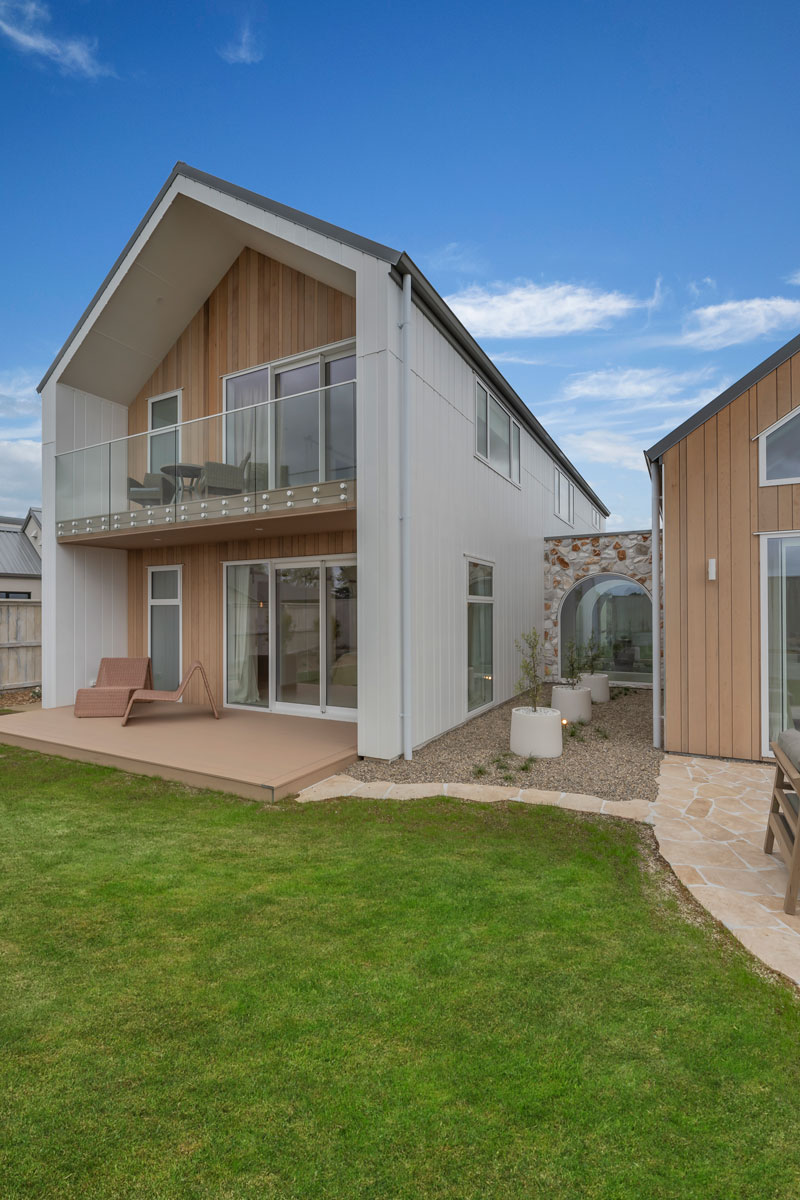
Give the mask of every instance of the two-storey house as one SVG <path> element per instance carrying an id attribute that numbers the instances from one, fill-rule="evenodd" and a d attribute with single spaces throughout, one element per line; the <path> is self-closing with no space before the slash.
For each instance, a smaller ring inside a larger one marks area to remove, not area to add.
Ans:
<path id="1" fill-rule="evenodd" d="M 603 529 L 606 508 L 408 256 L 178 163 L 41 382 L 43 408 L 44 706 L 70 706 L 77 689 L 93 682 L 101 656 L 151 655 L 155 687 L 173 687 L 192 659 L 203 661 L 222 707 L 357 722 L 359 754 L 387 758 L 406 752 L 516 692 L 516 636 L 542 620 L 544 536 Z"/>

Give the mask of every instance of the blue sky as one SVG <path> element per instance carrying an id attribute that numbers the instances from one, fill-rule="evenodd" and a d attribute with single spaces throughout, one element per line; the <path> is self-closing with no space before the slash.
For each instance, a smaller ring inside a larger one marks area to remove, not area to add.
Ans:
<path id="1" fill-rule="evenodd" d="M 790 3 L 500 3 L 306 4 L 139 3 L 99 0 L 62 4 L 0 0 L 2 319 L 0 323 L 0 512 L 21 512 L 38 497 L 38 406 L 34 387 L 177 159 L 407 251 L 415 259 L 607 503 L 619 528 L 649 524 L 649 498 L 641 451 L 800 330 L 800 280 L 797 50 L 800 10 Z"/>

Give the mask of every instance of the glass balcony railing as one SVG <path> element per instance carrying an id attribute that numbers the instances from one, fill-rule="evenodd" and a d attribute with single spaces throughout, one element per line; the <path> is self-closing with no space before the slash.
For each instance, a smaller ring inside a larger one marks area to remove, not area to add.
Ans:
<path id="1" fill-rule="evenodd" d="M 56 455 L 56 519 L 58 536 L 117 530 L 339 502 L 348 498 L 348 483 L 356 480 L 356 385 L 352 381 L 246 407 Z"/>

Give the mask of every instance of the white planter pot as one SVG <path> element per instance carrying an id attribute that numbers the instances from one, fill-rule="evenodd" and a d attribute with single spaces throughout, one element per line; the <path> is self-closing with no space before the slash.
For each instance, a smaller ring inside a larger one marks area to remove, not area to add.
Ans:
<path id="1" fill-rule="evenodd" d="M 610 701 L 610 697 L 609 678 L 607 674 L 600 673 L 596 674 L 590 674 L 586 673 L 581 675 L 581 683 L 590 690 L 592 703 L 602 703 Z"/>
<path id="2" fill-rule="evenodd" d="M 553 708 L 542 708 L 520 707 L 512 710 L 510 741 L 511 752 L 523 757 L 552 758 L 560 757 L 562 751 L 562 734 L 561 713 Z"/>
<path id="3" fill-rule="evenodd" d="M 580 687 L 574 688 L 564 685 L 553 686 L 551 703 L 568 722 L 580 722 L 587 723 L 591 721 L 592 696 L 589 687 Z"/>

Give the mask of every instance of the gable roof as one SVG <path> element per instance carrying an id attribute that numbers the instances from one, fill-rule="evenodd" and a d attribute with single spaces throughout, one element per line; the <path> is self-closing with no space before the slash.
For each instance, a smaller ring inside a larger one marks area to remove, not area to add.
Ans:
<path id="1" fill-rule="evenodd" d="M 792 339 L 677 427 L 649 449 L 645 451 L 646 458 L 652 462 L 659 460 L 671 448 L 757 383 L 800 350 L 800 333 Z"/>
<path id="2" fill-rule="evenodd" d="M 206 173 L 179 160 L 40 382 L 36 390 L 41 392 L 63 359 L 166 195 L 177 179 L 181 177 L 368 254 L 387 264 L 395 278 L 407 273 L 412 275 L 412 293 L 416 304 L 434 318 L 439 327 L 505 402 L 534 439 L 549 453 L 605 517 L 611 512 L 600 499 L 517 393 L 407 254 Z"/>
<path id="3" fill-rule="evenodd" d="M 15 529 L 0 529 L 0 575 L 38 577 L 42 575 L 41 558 L 29 539 L 20 527 Z"/>

